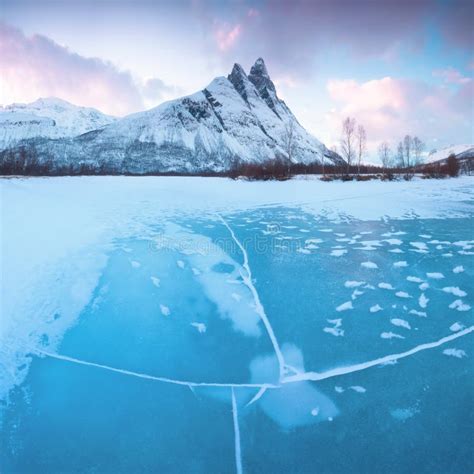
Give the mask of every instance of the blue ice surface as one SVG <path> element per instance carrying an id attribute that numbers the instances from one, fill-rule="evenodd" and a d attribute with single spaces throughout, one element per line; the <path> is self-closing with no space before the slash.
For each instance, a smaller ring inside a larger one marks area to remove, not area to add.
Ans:
<path id="1" fill-rule="evenodd" d="M 472 229 L 470 219 L 419 219 L 333 222 L 294 209 L 271 207 L 224 216 L 247 251 L 254 283 L 287 363 L 296 371 L 323 371 L 396 353 L 452 334 L 451 325 L 472 326 L 472 310 L 460 311 L 448 306 L 458 299 L 473 307 L 471 250 Z M 249 406 L 245 406 L 259 390 L 235 387 L 244 473 L 369 473 L 472 473 L 473 394 L 472 335 L 467 335 L 445 345 L 401 360 L 396 363 L 315 382 L 300 382 L 267 391 Z M 230 387 L 193 388 L 150 380 L 52 358 L 34 356 L 26 381 L 12 392 L 2 415 L 0 463 L 3 473 L 76 472 L 112 473 L 138 472 L 205 473 L 235 472 L 235 446 Z M 278 367 L 272 344 L 261 322 L 258 334 L 242 330 L 222 308 L 219 297 L 204 290 L 189 253 L 179 248 L 163 248 L 139 237 L 116 242 L 90 302 L 64 337 L 57 352 L 74 358 L 140 373 L 194 382 L 247 383 L 278 382 Z M 244 255 L 230 238 L 228 229 L 217 219 L 195 217 L 193 221 L 177 218 L 173 225 L 192 235 L 206 236 L 230 258 L 207 269 L 216 281 L 227 281 L 229 293 L 237 292 L 251 314 L 255 309 L 245 301 L 250 293 L 238 276 Z M 460 298 L 442 289 L 455 286 L 468 294 Z M 414 277 L 430 284 L 424 291 L 406 277 Z M 459 358 L 442 352 L 449 348 L 464 351 Z M 391 323 L 391 319 L 407 321 L 411 329 Z M 429 299 L 426 308 L 420 307 L 419 298 L 422 293 Z M 350 301 L 353 308 L 337 312 L 336 308 Z M 396 290 L 378 288 L 379 283 L 390 283 Z M 166 233 L 166 226 L 156 225 L 156 234 Z M 442 273 L 443 279 L 429 278 L 427 273 Z M 348 281 L 362 282 L 357 288 L 344 285 Z M 200 332 L 192 323 L 205 324 L 205 332 Z M 374 262 L 378 268 L 363 267 L 362 262 Z M 427 317 L 411 314 L 410 310 L 427 312 Z M 402 337 L 382 338 L 382 333 L 392 333 Z M 330 255 L 335 250 L 348 250 L 341 256 Z M 338 334 L 324 329 L 338 327 L 342 332 Z M 369 310 L 377 304 L 383 309 L 375 313 Z M 408 294 L 408 299 L 395 295 L 400 291 Z M 464 272 L 452 272 L 461 265 Z"/>

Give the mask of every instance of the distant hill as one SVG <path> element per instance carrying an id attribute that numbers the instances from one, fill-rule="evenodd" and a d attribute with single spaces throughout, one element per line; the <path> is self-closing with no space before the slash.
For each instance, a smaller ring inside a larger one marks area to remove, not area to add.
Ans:
<path id="1" fill-rule="evenodd" d="M 442 149 L 438 150 L 433 150 L 428 156 L 425 163 L 432 163 L 445 160 L 453 153 L 458 159 L 473 158 L 474 156 L 474 144 L 463 144 L 459 145 L 451 145 Z"/>
<path id="2" fill-rule="evenodd" d="M 56 139 L 70 137 L 74 137 L 93 130 L 99 129 L 113 122 L 117 119 L 107 115 L 95 109 L 87 107 L 80 107 L 63 100 L 53 97 L 40 99 L 28 104 L 12 104 L 5 107 L 0 107 L 0 150 L 13 145 L 22 140 L 34 138 L 52 138 Z"/>

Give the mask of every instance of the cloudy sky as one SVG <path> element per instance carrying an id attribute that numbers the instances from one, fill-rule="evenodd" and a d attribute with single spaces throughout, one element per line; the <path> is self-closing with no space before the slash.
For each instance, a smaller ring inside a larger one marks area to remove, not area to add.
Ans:
<path id="1" fill-rule="evenodd" d="M 474 88 L 474 1 L 468 0 L 132 0 L 0 0 L 0 104 L 32 101 L 40 97 L 56 96 L 79 105 L 92 106 L 112 115 L 123 115 L 152 107 L 162 102 L 203 88 L 216 76 L 228 74 L 236 61 L 248 70 L 258 56 L 263 57 L 280 95 L 307 129 L 329 146 L 337 144 L 342 116 L 351 115 L 366 126 L 371 150 L 382 140 L 394 142 L 407 133 L 416 134 L 426 142 L 428 150 L 456 143 L 472 143 L 474 118 L 473 102 Z"/>

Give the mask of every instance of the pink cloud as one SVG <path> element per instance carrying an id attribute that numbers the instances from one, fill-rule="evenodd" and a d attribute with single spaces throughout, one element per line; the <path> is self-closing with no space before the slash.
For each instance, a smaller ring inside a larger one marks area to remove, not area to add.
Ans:
<path id="1" fill-rule="evenodd" d="M 215 39 L 217 43 L 218 48 L 222 53 L 232 48 L 241 34 L 242 30 L 242 27 L 239 23 L 232 27 L 230 24 L 217 22 L 214 33 Z"/>
<path id="2" fill-rule="evenodd" d="M 14 102 L 29 102 L 41 97 L 55 96 L 79 105 L 94 107 L 114 115 L 122 115 L 143 109 L 143 101 L 137 86 L 128 72 L 120 71 L 112 64 L 97 58 L 87 58 L 79 55 L 41 35 L 25 36 L 21 31 L 0 22 L 0 103 L 6 104 Z"/>
<path id="3" fill-rule="evenodd" d="M 327 92 L 336 105 L 327 116 L 326 120 L 330 128 L 337 131 L 344 117 L 349 116 L 355 117 L 357 121 L 365 125 L 369 136 L 368 147 L 373 151 L 381 141 L 388 141 L 393 144 L 407 133 L 417 135 L 429 144 L 439 138 L 454 143 L 464 136 L 466 141 L 470 141 L 472 136 L 472 107 L 465 104 L 472 104 L 473 96 L 473 81 L 458 83 L 459 87 L 455 91 L 443 86 L 438 86 L 419 81 L 385 77 L 385 78 L 362 82 L 351 80 L 330 80 L 327 84 Z"/>
<path id="4" fill-rule="evenodd" d="M 459 70 L 449 67 L 445 69 L 437 70 L 433 71 L 433 76 L 442 78 L 445 82 L 455 84 L 464 84 L 468 83 L 471 79 L 461 74 Z"/>

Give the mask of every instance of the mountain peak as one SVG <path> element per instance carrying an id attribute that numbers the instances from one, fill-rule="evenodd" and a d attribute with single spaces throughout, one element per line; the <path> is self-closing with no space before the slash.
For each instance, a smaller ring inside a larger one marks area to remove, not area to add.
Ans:
<path id="1" fill-rule="evenodd" d="M 248 78 L 250 82 L 254 85 L 260 96 L 267 104 L 274 113 L 281 119 L 281 117 L 277 110 L 279 103 L 281 106 L 280 100 L 278 99 L 275 87 L 269 76 L 263 58 L 258 58 L 250 71 Z"/>
<path id="2" fill-rule="evenodd" d="M 270 79 L 269 78 L 268 72 L 264 61 L 263 58 L 259 57 L 255 62 L 250 71 L 250 75 L 254 76 L 258 76 Z"/>
<path id="3" fill-rule="evenodd" d="M 248 94 L 247 87 L 248 79 L 246 74 L 243 68 L 239 63 L 235 63 L 232 70 L 231 74 L 228 75 L 228 79 L 246 102 L 248 99 Z"/>
<path id="4" fill-rule="evenodd" d="M 243 68 L 240 64 L 236 63 L 235 62 L 231 73 L 230 76 L 246 76 L 245 70 Z"/>

